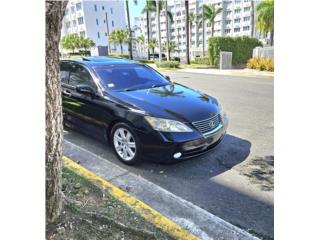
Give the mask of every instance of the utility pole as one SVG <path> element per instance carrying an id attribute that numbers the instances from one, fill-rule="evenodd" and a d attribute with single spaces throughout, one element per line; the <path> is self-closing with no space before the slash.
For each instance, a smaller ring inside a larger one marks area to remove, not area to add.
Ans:
<path id="1" fill-rule="evenodd" d="M 159 53 L 159 60 L 161 63 L 162 58 L 161 43 L 161 36 L 160 21 L 160 13 L 159 4 L 159 0 L 156 0 L 156 4 L 157 20 L 158 33 L 158 37 Z"/>
<path id="2" fill-rule="evenodd" d="M 130 23 L 129 8 L 128 4 L 129 6 L 128 0 L 126 0 L 126 7 L 127 17 L 128 23 L 129 39 L 129 45 L 128 43 L 129 47 L 128 45 L 129 50 L 128 48 L 129 52 L 129 58 L 132 59 L 133 59 L 132 50 L 132 33 Z"/>

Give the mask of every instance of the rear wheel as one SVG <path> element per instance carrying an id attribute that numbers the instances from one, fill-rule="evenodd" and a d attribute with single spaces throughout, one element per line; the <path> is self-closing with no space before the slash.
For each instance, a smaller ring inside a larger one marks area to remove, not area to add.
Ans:
<path id="1" fill-rule="evenodd" d="M 140 152 L 138 139 L 135 135 L 133 131 L 127 124 L 121 123 L 117 123 L 112 129 L 111 133 L 111 137 L 110 139 L 114 150 L 118 158 L 123 162 L 130 165 L 134 164 L 139 160 L 139 156 Z"/>

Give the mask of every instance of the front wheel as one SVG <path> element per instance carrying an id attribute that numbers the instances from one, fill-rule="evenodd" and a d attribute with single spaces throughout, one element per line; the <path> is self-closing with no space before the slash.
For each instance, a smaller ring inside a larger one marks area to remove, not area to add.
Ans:
<path id="1" fill-rule="evenodd" d="M 127 124 L 122 123 L 118 123 L 112 128 L 111 135 L 111 142 L 114 150 L 117 156 L 120 160 L 126 164 L 132 165 L 138 162 L 140 153 L 139 146 L 138 138 L 135 135 L 133 131 Z"/>

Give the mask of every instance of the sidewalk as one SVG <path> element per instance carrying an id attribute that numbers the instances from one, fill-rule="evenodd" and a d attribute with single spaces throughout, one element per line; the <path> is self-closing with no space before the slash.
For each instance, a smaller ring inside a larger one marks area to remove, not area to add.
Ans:
<path id="1" fill-rule="evenodd" d="M 173 71 L 192 73 L 208 74 L 217 75 L 235 76 L 246 77 L 268 77 L 273 78 L 274 76 L 274 72 L 262 71 L 255 70 L 251 69 L 233 69 L 229 70 L 211 69 L 202 69 L 188 68 L 185 68 L 181 69 L 177 69 Z M 157 69 L 156 65 L 154 64 L 147 64 L 151 67 L 157 70 L 162 71 L 161 69 Z"/>
<path id="2" fill-rule="evenodd" d="M 206 240 L 224 239 L 241 240 L 245 239 L 250 240 L 258 239 L 245 231 L 225 221 L 195 205 L 175 195 L 149 181 L 126 170 L 91 152 L 65 140 L 64 143 L 64 155 L 76 161 L 82 166 L 119 188 L 124 190 L 132 196 L 142 201 L 153 209 L 190 232 L 201 239 Z"/>

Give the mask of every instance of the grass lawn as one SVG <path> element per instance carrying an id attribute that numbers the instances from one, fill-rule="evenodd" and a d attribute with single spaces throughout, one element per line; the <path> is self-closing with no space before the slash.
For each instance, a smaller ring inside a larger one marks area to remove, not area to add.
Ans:
<path id="1" fill-rule="evenodd" d="M 148 239 L 173 239 L 158 229 L 152 224 L 148 222 L 132 209 L 120 202 L 111 195 L 109 193 L 107 189 L 102 189 L 81 176 L 80 176 L 67 168 L 63 168 L 63 192 L 67 199 L 61 215 L 55 223 L 47 224 L 46 229 L 46 239 L 55 240 L 72 239 L 76 240 L 99 239 L 108 239 L 112 240 L 123 239 L 141 240 Z"/>

